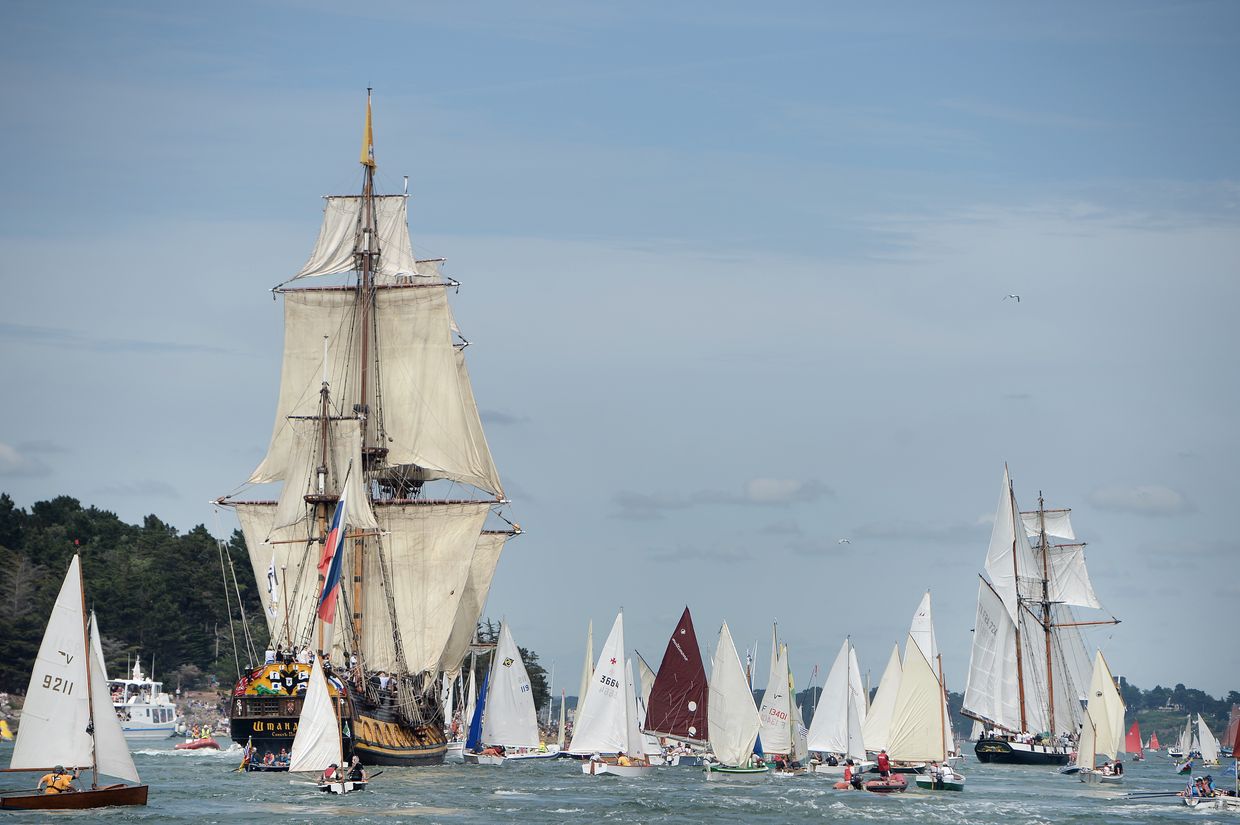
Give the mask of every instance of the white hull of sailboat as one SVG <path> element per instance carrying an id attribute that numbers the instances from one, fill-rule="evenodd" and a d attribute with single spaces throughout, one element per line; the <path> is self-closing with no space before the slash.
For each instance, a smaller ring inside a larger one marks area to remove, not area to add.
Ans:
<path id="1" fill-rule="evenodd" d="M 832 766 L 825 763 L 820 763 L 812 765 L 813 772 L 819 774 L 830 777 L 842 777 L 846 766 L 842 764 Z M 877 763 L 872 761 L 856 762 L 853 768 L 853 773 L 862 773 L 870 771 L 876 768 Z"/>
<path id="2" fill-rule="evenodd" d="M 1108 785 L 1121 784 L 1124 779 L 1123 774 L 1107 774 L 1100 771 L 1086 768 L 1082 768 L 1077 774 L 1079 780 L 1084 783 L 1094 785 Z"/>
<path id="3" fill-rule="evenodd" d="M 601 761 L 591 760 L 581 765 L 583 774 L 592 776 L 611 775 L 623 777 L 638 777 L 648 775 L 656 769 L 651 765 L 633 765 L 625 766 Z"/>
<path id="4" fill-rule="evenodd" d="M 547 750 L 543 751 L 534 750 L 530 751 L 506 754 L 506 758 L 511 761 L 550 759 L 558 758 L 560 754 L 559 746 L 551 746 Z"/>
<path id="5" fill-rule="evenodd" d="M 506 760 L 505 756 L 474 753 L 463 753 L 463 759 L 466 764 L 493 766 L 503 765 Z"/>
<path id="6" fill-rule="evenodd" d="M 750 780 L 767 776 L 770 771 L 767 765 L 751 766 L 726 766 L 718 764 L 712 764 L 705 767 L 707 781 L 713 781 L 722 779 L 729 780 Z"/>
<path id="7" fill-rule="evenodd" d="M 1183 797 L 1184 804 L 1192 809 L 1211 810 L 1220 810 L 1240 813 L 1240 797 L 1230 796 L 1222 797 Z"/>
<path id="8" fill-rule="evenodd" d="M 933 791 L 963 791 L 966 779 L 963 775 L 956 773 L 952 778 L 947 780 L 937 779 L 929 775 L 919 775 L 915 777 L 915 783 L 919 789 Z"/>

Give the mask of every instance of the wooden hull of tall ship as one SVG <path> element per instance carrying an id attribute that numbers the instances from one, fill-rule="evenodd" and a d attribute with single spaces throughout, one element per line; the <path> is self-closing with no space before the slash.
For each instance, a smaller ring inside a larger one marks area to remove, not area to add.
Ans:
<path id="1" fill-rule="evenodd" d="M 135 806 L 147 804 L 148 785 L 127 785 L 119 784 L 69 793 L 49 794 L 38 791 L 24 791 L 0 796 L 0 810 L 65 810 L 88 809 L 113 806 Z"/>
<path id="2" fill-rule="evenodd" d="M 290 752 L 297 729 L 306 688 L 308 683 L 312 665 L 294 662 L 267 664 L 259 667 L 243 677 L 234 687 L 229 706 L 229 736 L 233 741 L 242 745 L 249 743 L 255 751 L 248 769 L 258 771 L 287 771 L 287 765 L 263 764 L 263 757 L 269 753 L 274 756 L 282 750 Z M 350 761 L 352 754 L 354 719 L 353 703 L 347 685 L 335 680 L 329 683 L 329 692 L 342 722 L 342 742 L 345 762 Z"/>
<path id="3" fill-rule="evenodd" d="M 448 738 L 444 732 L 442 718 L 432 715 L 425 723 L 412 725 L 401 719 L 394 707 L 372 702 L 361 696 L 353 696 L 355 723 L 353 727 L 352 751 L 359 756 L 363 764 L 411 767 L 443 764 L 448 748 Z"/>
<path id="4" fill-rule="evenodd" d="M 975 746 L 975 753 L 979 762 L 1001 764 L 1036 765 L 1066 765 L 1070 760 L 1071 753 L 1063 747 L 1026 743 L 990 737 L 985 737 L 978 740 Z"/>

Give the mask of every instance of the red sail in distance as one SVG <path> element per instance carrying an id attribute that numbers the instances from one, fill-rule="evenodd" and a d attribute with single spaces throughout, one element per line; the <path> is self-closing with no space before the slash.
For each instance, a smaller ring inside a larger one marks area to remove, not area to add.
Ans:
<path id="1" fill-rule="evenodd" d="M 1125 751 L 1131 754 L 1138 754 L 1142 753 L 1143 749 L 1142 741 L 1138 722 L 1134 722 L 1126 734 L 1125 743 Z"/>
<path id="2" fill-rule="evenodd" d="M 704 742 L 708 739 L 707 712 L 708 683 L 689 609 L 686 607 L 670 639 L 652 688 L 644 726 L 645 732 L 692 742 Z"/>
<path id="3" fill-rule="evenodd" d="M 1161 747 L 1157 737 L 1157 733 L 1153 733 L 1149 745 L 1149 749 L 1156 751 L 1160 749 Z"/>

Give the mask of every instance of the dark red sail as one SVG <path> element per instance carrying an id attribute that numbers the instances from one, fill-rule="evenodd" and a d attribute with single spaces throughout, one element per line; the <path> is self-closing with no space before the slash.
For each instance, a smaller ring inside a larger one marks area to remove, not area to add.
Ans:
<path id="1" fill-rule="evenodd" d="M 707 711 L 708 683 L 689 609 L 686 607 L 670 639 L 652 688 L 644 726 L 646 732 L 693 742 L 704 742 L 708 738 Z"/>

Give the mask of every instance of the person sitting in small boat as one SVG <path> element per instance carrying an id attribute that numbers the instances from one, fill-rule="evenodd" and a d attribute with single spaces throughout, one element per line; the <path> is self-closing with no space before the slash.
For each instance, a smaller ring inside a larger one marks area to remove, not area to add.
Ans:
<path id="1" fill-rule="evenodd" d="M 39 781 L 37 788 L 47 794 L 71 793 L 78 789 L 72 784 L 76 778 L 76 771 L 71 773 L 62 766 L 58 765 L 53 768 L 53 771 L 43 776 Z"/>
<path id="2" fill-rule="evenodd" d="M 885 749 L 880 751 L 877 757 L 877 765 L 880 776 L 884 779 L 889 778 L 891 772 L 890 767 L 890 760 Z"/>
<path id="3" fill-rule="evenodd" d="M 320 780 L 325 783 L 329 783 L 342 781 L 344 777 L 339 767 L 336 763 L 332 763 L 328 768 L 324 770 Z"/>
<path id="4" fill-rule="evenodd" d="M 285 748 L 281 748 L 280 752 L 275 757 L 274 762 L 278 765 L 287 765 L 290 760 L 290 756 L 288 752 Z"/>
<path id="5" fill-rule="evenodd" d="M 354 782 L 365 782 L 367 779 L 365 770 L 358 756 L 354 754 L 349 767 L 348 780 Z"/>
<path id="6" fill-rule="evenodd" d="M 950 765 L 945 763 L 939 767 L 939 777 L 942 783 L 954 782 L 956 780 L 956 776 Z"/>
<path id="7" fill-rule="evenodd" d="M 618 755 L 617 762 L 618 765 L 627 767 L 632 765 L 632 760 L 625 754 L 622 753 Z"/>
<path id="8" fill-rule="evenodd" d="M 1106 776 L 1110 776 L 1114 773 L 1111 761 L 1106 761 L 1099 769 L 1099 773 Z"/>
<path id="9" fill-rule="evenodd" d="M 538 753 L 543 754 L 547 753 L 548 749 L 545 741 L 540 741 L 537 751 Z"/>
<path id="10" fill-rule="evenodd" d="M 262 764 L 266 766 L 271 766 L 275 764 L 275 758 L 274 754 L 270 751 L 266 751 L 262 758 Z"/>
<path id="11" fill-rule="evenodd" d="M 1122 776 L 1124 772 L 1122 761 L 1116 760 L 1112 766 L 1112 770 L 1115 776 Z"/>
<path id="12" fill-rule="evenodd" d="M 505 756 L 505 748 L 501 745 L 493 745 L 485 748 L 481 753 L 486 756 Z"/>

